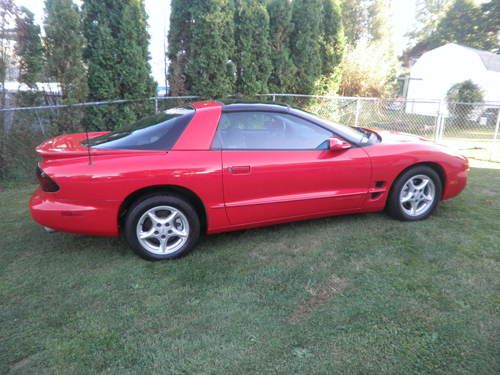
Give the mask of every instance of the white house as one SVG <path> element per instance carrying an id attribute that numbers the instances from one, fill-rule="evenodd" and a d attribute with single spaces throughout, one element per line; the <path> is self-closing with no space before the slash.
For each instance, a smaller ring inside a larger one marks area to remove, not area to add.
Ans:
<path id="1" fill-rule="evenodd" d="M 485 51 L 450 43 L 424 53 L 411 68 L 407 94 L 408 101 L 406 112 L 413 113 L 435 115 L 438 110 L 437 101 L 445 101 L 448 90 L 455 84 L 467 80 L 471 80 L 482 88 L 485 102 L 500 102 L 500 55 Z M 446 112 L 446 106 L 441 106 L 441 112 Z M 422 101 L 431 101 L 423 104 Z"/>

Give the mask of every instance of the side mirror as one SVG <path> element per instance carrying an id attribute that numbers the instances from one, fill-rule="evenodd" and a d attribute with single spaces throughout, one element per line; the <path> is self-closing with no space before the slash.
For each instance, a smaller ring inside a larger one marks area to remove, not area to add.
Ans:
<path id="1" fill-rule="evenodd" d="M 353 146 L 349 143 L 345 141 L 335 137 L 333 137 L 329 139 L 329 147 L 330 151 L 341 151 L 346 150 L 352 147 Z"/>

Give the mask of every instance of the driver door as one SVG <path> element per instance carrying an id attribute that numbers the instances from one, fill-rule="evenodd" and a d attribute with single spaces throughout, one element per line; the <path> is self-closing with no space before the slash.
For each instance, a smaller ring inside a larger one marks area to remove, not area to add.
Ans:
<path id="1" fill-rule="evenodd" d="M 223 172 L 223 188 L 226 211 L 231 225 L 240 225 L 284 221 L 290 219 L 354 211 L 359 208 L 368 195 L 370 172 L 369 158 L 362 148 L 353 147 L 349 149 L 336 152 L 330 151 L 328 141 L 333 135 L 331 130 L 289 113 L 256 111 L 254 112 L 231 112 L 223 113 L 218 128 L 214 146 L 221 149 Z"/>

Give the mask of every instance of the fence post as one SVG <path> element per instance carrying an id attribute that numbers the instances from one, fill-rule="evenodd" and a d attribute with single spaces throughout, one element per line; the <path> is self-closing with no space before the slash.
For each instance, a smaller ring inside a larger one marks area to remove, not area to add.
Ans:
<path id="1" fill-rule="evenodd" d="M 493 161 L 494 153 L 495 152 L 497 143 L 499 130 L 500 120 L 500 108 L 499 106 L 498 110 L 495 128 L 493 140 L 492 145 L 490 152 L 490 161 Z"/>
<path id="2" fill-rule="evenodd" d="M 360 107 L 360 99 L 359 96 L 356 100 L 356 104 L 355 121 L 354 126 L 357 127 L 359 123 Z"/>
<path id="3" fill-rule="evenodd" d="M 274 93 L 272 96 L 272 101 L 275 102 L 276 100 L 276 96 Z"/>
<path id="4" fill-rule="evenodd" d="M 155 114 L 159 112 L 159 107 L 158 98 L 156 97 L 154 98 L 155 102 Z"/>
<path id="5" fill-rule="evenodd" d="M 435 132 L 435 142 L 439 142 L 440 140 L 442 123 L 441 106 L 442 101 L 441 99 L 438 103 L 438 107 L 436 119 Z"/>

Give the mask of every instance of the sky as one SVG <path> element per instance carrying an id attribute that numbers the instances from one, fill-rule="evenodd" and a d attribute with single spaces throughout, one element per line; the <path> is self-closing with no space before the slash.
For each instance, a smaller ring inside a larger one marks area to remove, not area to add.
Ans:
<path id="1" fill-rule="evenodd" d="M 170 0 L 145 0 L 145 4 L 148 17 L 149 31 L 151 38 L 149 49 L 151 58 L 150 62 L 152 69 L 153 76 L 160 86 L 165 86 L 164 71 L 164 40 L 167 33 L 170 14 Z M 415 24 L 416 0 L 392 0 L 392 5 L 394 40 L 395 46 L 398 53 L 402 52 L 406 46 L 407 41 L 405 34 L 412 30 Z M 38 24 L 43 24 L 44 0 L 15 0 L 19 6 L 25 6 L 34 13 Z M 81 0 L 75 0 L 76 4 L 81 4 Z"/>

